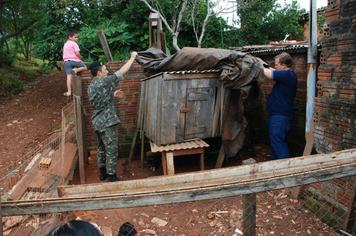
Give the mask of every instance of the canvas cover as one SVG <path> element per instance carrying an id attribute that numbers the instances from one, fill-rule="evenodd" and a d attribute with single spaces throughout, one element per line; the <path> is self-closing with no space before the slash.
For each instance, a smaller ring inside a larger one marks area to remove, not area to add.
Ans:
<path id="1" fill-rule="evenodd" d="M 161 72 L 176 71 L 189 71 L 193 70 L 200 71 L 215 69 L 221 70 L 220 79 L 222 81 L 224 89 L 224 97 L 222 111 L 222 119 L 220 131 L 225 150 L 226 157 L 234 157 L 243 146 L 245 138 L 245 134 L 248 123 L 246 112 L 244 108 L 249 103 L 252 98 L 251 93 L 256 97 L 258 90 L 257 82 L 262 82 L 266 79 L 263 72 L 264 66 L 268 66 L 264 61 L 247 53 L 233 50 L 209 48 L 204 48 L 186 47 L 169 57 L 159 49 L 153 48 L 138 53 L 136 60 L 144 69 L 145 75 L 150 76 Z"/>

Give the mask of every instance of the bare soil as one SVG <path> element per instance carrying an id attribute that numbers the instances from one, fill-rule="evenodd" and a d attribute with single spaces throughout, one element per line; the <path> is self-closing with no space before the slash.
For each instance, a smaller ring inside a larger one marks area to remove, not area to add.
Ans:
<path id="1" fill-rule="evenodd" d="M 39 226 L 38 219 L 40 223 L 55 216 L 64 222 L 74 219 L 78 217 L 96 223 L 103 231 L 107 230 L 112 232 L 112 235 L 117 235 L 121 224 L 128 221 L 134 225 L 139 235 L 192 235 L 241 235 L 238 231 L 243 229 L 242 196 L 228 198 L 164 205 L 156 205 L 143 207 L 79 212 L 71 212 L 41 216 L 30 216 L 27 220 L 5 232 L 4 235 L 30 235 Z M 0 99 L 0 182 L 2 182 L 5 176 L 23 162 L 27 154 L 59 128 L 61 121 L 61 110 L 67 103 L 72 102 L 71 98 L 64 97 L 63 94 L 66 90 L 64 71 L 57 71 L 43 77 L 40 81 L 28 83 L 33 89 L 21 93 L 9 100 Z M 290 199 L 290 188 L 257 194 L 257 235 L 339 235 L 335 230 L 319 220 L 312 212 L 302 206 L 302 201 Z M 154 172 L 146 162 L 142 169 L 138 156 L 129 164 L 128 157 L 120 157 L 118 160 L 119 178 L 123 180 L 146 178 L 151 176 L 162 175 L 162 170 L 159 166 Z M 245 148 L 235 157 L 225 162 L 224 166 L 240 165 L 243 159 L 254 158 L 258 161 L 267 161 L 270 150 L 267 144 L 256 144 L 251 149 Z M 199 157 L 187 156 L 175 159 L 176 172 L 199 171 Z M 100 183 L 98 169 L 94 163 L 85 165 L 86 183 Z M 205 169 L 214 169 L 217 157 L 218 150 L 213 148 L 206 151 L 205 162 Z M 155 218 L 155 217 L 168 223 L 164 226 L 160 226 L 151 221 Z M 76 171 L 72 184 L 79 184 L 79 175 Z M 3 217 L 3 223 L 7 219 Z"/>

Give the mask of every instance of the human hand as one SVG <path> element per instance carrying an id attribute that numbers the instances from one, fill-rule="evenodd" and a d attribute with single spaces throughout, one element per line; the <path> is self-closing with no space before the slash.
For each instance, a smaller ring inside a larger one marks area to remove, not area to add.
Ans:
<path id="1" fill-rule="evenodd" d="M 118 91 L 117 89 L 114 93 L 114 97 L 119 98 L 123 98 L 124 97 L 124 93 L 120 88 Z"/>
<path id="2" fill-rule="evenodd" d="M 131 58 L 135 58 L 137 56 L 137 52 L 135 51 L 134 50 L 131 54 Z"/>

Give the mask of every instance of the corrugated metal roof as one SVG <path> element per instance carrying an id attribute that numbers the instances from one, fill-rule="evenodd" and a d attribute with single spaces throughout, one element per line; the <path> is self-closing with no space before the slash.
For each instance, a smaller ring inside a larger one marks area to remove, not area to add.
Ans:
<path id="1" fill-rule="evenodd" d="M 172 144 L 164 146 L 157 146 L 155 143 L 151 142 L 150 141 L 151 149 L 151 150 L 153 153 L 158 152 L 168 151 L 181 150 L 191 149 L 209 147 L 209 145 L 205 142 L 203 140 L 197 139 L 198 140 L 193 140 L 180 143 Z"/>
<path id="2" fill-rule="evenodd" d="M 196 70 L 182 71 L 173 71 L 165 72 L 163 73 L 170 74 L 195 74 L 210 73 L 220 72 L 220 70 L 218 69 L 209 69 L 211 70 L 206 70 L 200 71 Z"/>
<path id="3" fill-rule="evenodd" d="M 249 53 L 251 54 L 275 52 L 287 51 L 302 50 L 307 50 L 308 48 L 308 42 L 306 41 L 298 41 L 300 42 L 292 43 L 274 43 L 267 45 L 255 45 L 232 48 L 231 49 Z M 318 48 L 322 47 L 318 44 Z"/>
<path id="4" fill-rule="evenodd" d="M 215 73 L 219 73 L 222 71 L 219 69 L 208 69 L 210 70 L 205 70 L 201 71 L 197 70 L 179 71 L 171 71 L 161 72 L 145 78 L 141 80 L 143 81 L 165 74 L 198 74 Z"/>

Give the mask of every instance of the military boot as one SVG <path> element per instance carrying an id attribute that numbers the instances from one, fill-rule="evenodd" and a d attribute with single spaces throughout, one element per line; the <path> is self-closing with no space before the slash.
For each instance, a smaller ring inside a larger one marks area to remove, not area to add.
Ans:
<path id="1" fill-rule="evenodd" d="M 106 167 L 102 167 L 101 169 L 100 167 L 100 179 L 101 181 L 106 180 L 108 176 L 107 172 Z"/>
<path id="2" fill-rule="evenodd" d="M 109 177 L 108 182 L 115 182 L 120 181 L 119 177 L 118 179 L 115 173 L 114 175 L 108 175 Z"/>

